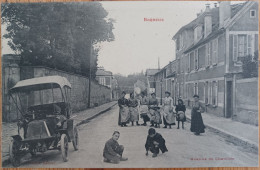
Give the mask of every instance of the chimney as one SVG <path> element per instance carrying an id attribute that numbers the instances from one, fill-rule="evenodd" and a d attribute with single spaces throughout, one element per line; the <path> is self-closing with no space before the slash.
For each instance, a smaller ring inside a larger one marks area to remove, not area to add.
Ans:
<path id="1" fill-rule="evenodd" d="M 219 28 L 220 28 L 224 27 L 225 22 L 229 19 L 230 19 L 231 16 L 231 12 L 230 1 L 220 1 L 219 4 Z"/>
<path id="2" fill-rule="evenodd" d="M 212 31 L 212 17 L 210 11 L 210 4 L 206 4 L 206 7 L 204 15 L 204 38 L 206 38 Z"/>

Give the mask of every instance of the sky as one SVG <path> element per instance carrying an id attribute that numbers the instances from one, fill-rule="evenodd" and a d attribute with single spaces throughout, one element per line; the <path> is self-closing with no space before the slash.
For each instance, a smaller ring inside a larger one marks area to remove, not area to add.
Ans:
<path id="1" fill-rule="evenodd" d="M 116 20 L 113 32 L 115 36 L 115 40 L 111 42 L 103 42 L 99 54 L 98 65 L 103 67 L 107 70 L 124 75 L 136 73 L 143 71 L 145 72 L 147 68 L 158 68 L 158 59 L 161 68 L 168 64 L 171 61 L 175 59 L 175 42 L 171 39 L 179 29 L 193 20 L 201 10 L 205 11 L 205 4 L 210 3 L 212 9 L 214 6 L 214 2 L 198 1 L 173 2 L 165 1 L 158 2 L 150 1 L 132 2 L 134 1 L 120 2 L 106 2 L 102 2 L 104 8 L 108 11 L 108 18 L 112 18 Z M 163 21 L 151 22 L 144 21 L 144 18 L 154 18 L 163 19 Z"/>
<path id="2" fill-rule="evenodd" d="M 143 72 L 150 68 L 158 68 L 158 64 L 162 68 L 175 59 L 175 42 L 171 39 L 179 29 L 193 20 L 201 10 L 205 11 L 205 4 L 209 3 L 211 8 L 214 8 L 214 4 L 217 1 L 125 1 L 121 2 L 115 1 L 103 1 L 100 2 L 108 13 L 107 18 L 111 18 L 115 20 L 113 32 L 115 36 L 115 40 L 111 42 L 103 42 L 99 45 L 101 48 L 98 57 L 98 66 L 103 66 L 105 70 L 112 71 L 113 74 L 119 74 L 126 75 Z M 12 53 L 10 49 L 7 45 L 7 40 L 2 40 L 2 54 Z M 163 20 L 163 21 L 152 22 L 144 21 L 144 18 L 153 18 Z"/>

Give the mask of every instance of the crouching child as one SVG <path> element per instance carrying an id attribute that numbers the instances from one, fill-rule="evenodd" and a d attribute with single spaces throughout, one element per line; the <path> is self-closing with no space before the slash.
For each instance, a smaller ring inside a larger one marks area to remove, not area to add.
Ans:
<path id="1" fill-rule="evenodd" d="M 122 157 L 122 156 L 124 149 L 123 145 L 119 145 L 117 141 L 119 139 L 120 133 L 117 131 L 116 130 L 113 134 L 112 138 L 107 141 L 104 148 L 103 152 L 104 162 L 114 163 L 117 164 L 121 161 L 125 161 L 129 159 L 127 158 Z"/>
<path id="2" fill-rule="evenodd" d="M 160 149 L 162 153 L 164 153 L 168 151 L 168 150 L 165 144 L 165 141 L 161 134 L 156 132 L 154 128 L 150 128 L 148 132 L 148 134 L 145 146 L 146 152 L 146 156 L 148 156 L 148 151 L 151 151 L 153 153 L 152 157 L 157 157 L 158 153 L 159 155 L 159 151 Z"/>

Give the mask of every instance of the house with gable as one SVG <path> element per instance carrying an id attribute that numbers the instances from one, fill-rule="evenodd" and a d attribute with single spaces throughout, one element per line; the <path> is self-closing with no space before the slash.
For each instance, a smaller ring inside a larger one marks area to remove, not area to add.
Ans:
<path id="1" fill-rule="evenodd" d="M 197 93 L 200 97 L 200 101 L 206 106 L 206 112 L 219 116 L 230 118 L 243 122 L 253 124 L 257 124 L 258 120 L 258 111 L 257 104 L 252 100 L 258 101 L 258 97 L 252 90 L 245 88 L 248 85 L 257 91 L 258 79 L 241 80 L 242 65 L 241 61 L 245 56 L 253 55 L 258 49 L 258 2 L 252 1 L 231 5 L 230 1 L 221 1 L 218 7 L 217 3 L 212 9 L 207 3 L 205 11 L 198 14 L 196 19 L 184 26 L 173 36 L 176 46 L 176 72 L 174 82 L 174 90 L 175 88 L 174 98 L 182 98 L 188 107 L 192 107 L 192 96 Z M 247 95 L 251 95 L 250 102 L 243 101 L 242 91 Z"/>

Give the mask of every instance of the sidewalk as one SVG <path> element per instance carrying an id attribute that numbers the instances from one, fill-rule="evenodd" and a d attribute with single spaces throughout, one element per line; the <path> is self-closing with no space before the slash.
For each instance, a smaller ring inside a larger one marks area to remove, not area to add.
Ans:
<path id="1" fill-rule="evenodd" d="M 229 138 L 232 142 L 239 143 L 244 145 L 244 144 L 250 147 L 254 150 L 258 151 L 258 126 L 248 125 L 250 124 L 245 124 L 240 122 L 234 121 L 230 119 L 222 117 L 218 117 L 207 113 L 202 113 L 203 121 L 206 127 L 214 130 Z M 191 120 L 191 110 L 187 108 L 186 115 L 187 119 Z"/>
<path id="2" fill-rule="evenodd" d="M 118 101 L 113 101 L 99 106 L 82 111 L 72 114 L 71 118 L 74 119 L 74 124 L 76 125 L 80 125 L 87 122 L 101 114 L 109 110 L 118 103 L 116 102 Z M 17 122 L 13 123 L 4 123 L 6 122 L 2 123 L 2 165 L 7 163 L 9 158 L 9 143 L 11 139 L 11 136 L 17 134 Z"/>

